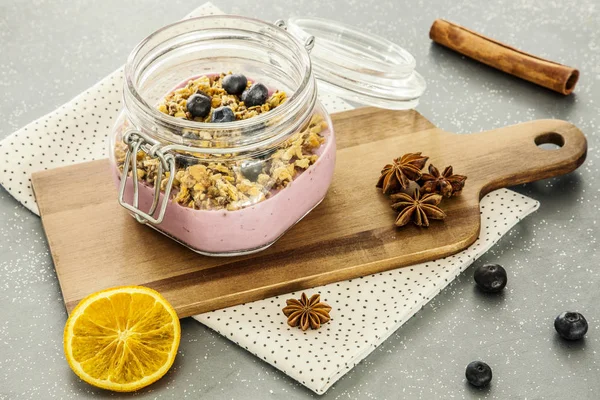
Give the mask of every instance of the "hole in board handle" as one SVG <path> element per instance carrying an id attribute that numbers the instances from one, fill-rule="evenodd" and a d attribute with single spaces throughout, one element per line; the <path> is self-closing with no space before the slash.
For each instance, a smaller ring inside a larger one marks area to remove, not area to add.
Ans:
<path id="1" fill-rule="evenodd" d="M 545 133 L 538 136 L 534 140 L 536 145 L 540 148 L 546 150 L 556 150 L 564 146 L 565 142 L 564 137 L 558 133 L 554 132 L 548 132 L 550 133 Z"/>

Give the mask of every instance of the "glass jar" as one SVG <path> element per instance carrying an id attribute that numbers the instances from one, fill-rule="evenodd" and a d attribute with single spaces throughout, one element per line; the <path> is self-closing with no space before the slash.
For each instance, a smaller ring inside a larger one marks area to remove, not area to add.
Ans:
<path id="1" fill-rule="evenodd" d="M 280 27 L 256 20 L 231 16 L 210 16 L 185 20 L 159 30 L 140 43 L 129 56 L 125 69 L 124 108 L 117 120 L 109 143 L 111 167 L 119 193 L 119 201 L 139 222 L 155 229 L 199 253 L 207 255 L 236 255 L 256 252 L 268 247 L 323 200 L 331 183 L 335 161 L 335 139 L 330 117 L 317 99 L 317 89 L 309 54 L 312 38 L 302 43 Z M 169 115 L 160 111 L 158 106 L 168 93 L 188 87 L 186 83 L 200 78 L 200 84 L 211 83 L 221 72 L 243 73 L 251 82 L 260 82 L 270 89 L 286 93 L 286 100 L 270 110 L 247 119 L 221 123 L 194 121 Z"/>

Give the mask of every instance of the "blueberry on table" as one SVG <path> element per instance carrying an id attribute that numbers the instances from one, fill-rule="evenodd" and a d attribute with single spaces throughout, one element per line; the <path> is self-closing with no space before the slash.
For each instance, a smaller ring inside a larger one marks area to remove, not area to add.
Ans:
<path id="1" fill-rule="evenodd" d="M 222 106 L 214 110 L 212 115 L 211 122 L 215 122 L 219 123 L 230 122 L 235 121 L 235 117 L 234 113 L 231 108 L 226 106 Z"/>
<path id="2" fill-rule="evenodd" d="M 187 100 L 186 105 L 188 112 L 194 117 L 198 117 L 202 118 L 206 117 L 209 113 L 211 108 L 211 98 L 201 93 L 197 93 L 190 96 Z"/>
<path id="3" fill-rule="evenodd" d="M 568 340 L 578 340 L 584 337 L 588 330 L 588 324 L 584 316 L 577 312 L 567 312 L 560 313 L 556 318 L 554 324 L 556 330 L 561 337 Z"/>
<path id="4" fill-rule="evenodd" d="M 267 101 L 268 95 L 268 90 L 266 86 L 260 83 L 255 83 L 248 89 L 242 93 L 241 99 L 248 108 L 263 105 Z"/>
<path id="5" fill-rule="evenodd" d="M 228 75 L 223 78 L 222 85 L 223 89 L 229 94 L 234 95 L 241 95 L 247 87 L 248 80 L 244 75 L 240 74 L 231 74 L 233 75 Z"/>
<path id="6" fill-rule="evenodd" d="M 488 364 L 481 361 L 474 361 L 469 363 L 466 369 L 465 375 L 468 382 L 472 385 L 478 387 L 483 387 L 488 386 L 492 379 L 492 371 Z"/>
<path id="7" fill-rule="evenodd" d="M 244 177 L 249 180 L 255 182 L 258 178 L 258 176 L 262 173 L 263 167 L 263 161 L 253 161 L 255 162 L 249 161 L 251 162 L 246 162 L 242 163 L 241 168 L 241 172 Z"/>
<path id="8" fill-rule="evenodd" d="M 480 289 L 486 292 L 499 292 L 507 285 L 507 274 L 505 269 L 501 266 L 497 264 L 488 264 L 476 268 L 474 274 L 474 279 Z"/>

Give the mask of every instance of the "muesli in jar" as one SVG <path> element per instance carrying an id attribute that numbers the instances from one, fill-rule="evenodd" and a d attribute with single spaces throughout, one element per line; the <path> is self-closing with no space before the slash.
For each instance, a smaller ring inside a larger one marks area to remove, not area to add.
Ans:
<path id="1" fill-rule="evenodd" d="M 310 59 L 303 45 L 283 30 L 263 22 L 249 19 L 215 16 L 183 21 L 151 35 L 134 50 L 125 68 L 124 109 L 116 122 L 110 145 L 110 157 L 120 202 L 136 219 L 194 250 L 205 255 L 234 255 L 251 253 L 268 247 L 323 200 L 331 183 L 335 161 L 335 139 L 329 115 L 317 100 L 316 83 L 310 67 Z M 239 39 L 241 46 L 234 61 L 221 62 L 222 69 L 215 71 L 210 69 L 220 51 L 236 44 Z M 233 38 L 221 29 L 227 25 L 243 38 Z M 181 35 L 182 31 L 211 33 L 211 35 Z M 267 47 L 271 61 L 263 59 Z M 185 52 L 178 52 L 178 46 L 187 48 Z"/>

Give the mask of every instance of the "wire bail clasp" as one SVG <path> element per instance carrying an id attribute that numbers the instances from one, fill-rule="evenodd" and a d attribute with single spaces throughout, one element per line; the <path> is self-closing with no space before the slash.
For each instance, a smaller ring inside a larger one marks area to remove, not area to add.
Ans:
<path id="1" fill-rule="evenodd" d="M 293 36 L 301 42 L 303 42 L 304 46 L 308 52 L 309 54 L 313 48 L 315 44 L 315 37 L 312 35 L 305 35 L 305 36 L 301 38 L 296 34 L 295 33 L 297 32 L 291 32 L 292 36 Z M 288 27 L 286 22 L 282 19 L 277 19 L 279 20 L 275 21 L 274 25 L 284 30 L 288 31 Z"/>
<path id="2" fill-rule="evenodd" d="M 133 130 L 129 130 L 123 134 L 123 141 L 128 147 L 123 167 L 118 200 L 120 205 L 133 213 L 135 218 L 139 223 L 144 224 L 149 222 L 153 224 L 159 224 L 163 221 L 172 188 L 175 175 L 175 157 L 170 153 L 163 153 L 160 142 L 139 131 Z M 154 184 L 154 196 L 152 204 L 148 212 L 142 211 L 139 207 L 139 185 L 137 169 L 137 155 L 140 150 L 152 157 L 159 159 L 158 169 Z M 132 173 L 133 195 L 132 205 L 124 201 L 127 180 L 130 169 Z M 169 174 L 164 191 L 164 196 L 157 217 L 154 217 L 159 203 L 161 192 L 161 182 L 166 170 Z"/>

